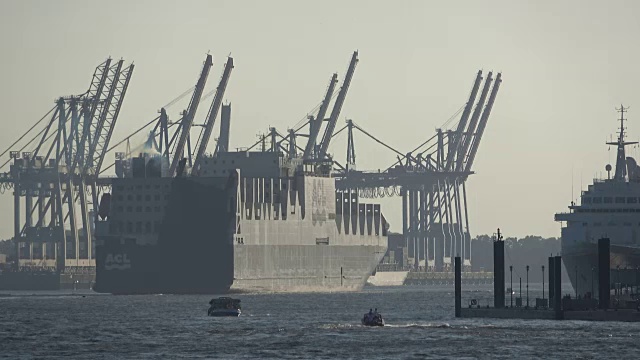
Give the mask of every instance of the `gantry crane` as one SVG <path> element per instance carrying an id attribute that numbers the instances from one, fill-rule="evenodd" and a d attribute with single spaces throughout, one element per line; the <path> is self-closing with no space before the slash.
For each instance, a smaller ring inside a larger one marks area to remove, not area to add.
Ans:
<path id="1" fill-rule="evenodd" d="M 3 182 L 10 180 L 14 190 L 14 236 L 19 257 L 18 266 L 41 266 L 62 270 L 72 268 L 90 268 L 94 266 L 92 250 L 92 222 L 89 214 L 95 211 L 99 189 L 96 185 L 97 175 L 104 158 L 133 70 L 133 65 L 125 67 L 123 59 L 113 65 L 110 58 L 96 67 L 88 90 L 80 95 L 59 98 L 51 112 L 52 116 L 44 128 L 19 150 L 10 152 L 11 170 L 8 176 L 3 176 Z M 25 222 L 21 223 L 21 200 L 24 196 Z M 83 235 L 80 235 L 79 219 L 82 224 Z M 35 124 L 21 139 L 36 128 Z M 32 151 L 24 152 L 31 147 Z M 34 226 L 34 216 L 37 220 Z"/>

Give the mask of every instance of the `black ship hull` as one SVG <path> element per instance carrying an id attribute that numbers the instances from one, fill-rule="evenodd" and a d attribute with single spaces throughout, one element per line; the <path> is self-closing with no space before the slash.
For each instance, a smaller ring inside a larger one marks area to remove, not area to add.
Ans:
<path id="1" fill-rule="evenodd" d="M 94 291 L 101 293 L 109 293 L 119 295 L 148 294 L 220 294 L 228 292 L 233 280 L 233 272 L 225 269 L 225 263 L 231 263 L 232 256 L 228 255 L 230 248 L 226 251 L 221 247 L 217 249 L 201 249 L 200 254 L 210 254 L 206 259 L 193 259 L 193 262 L 188 259 L 176 257 L 170 262 L 164 263 L 164 267 L 158 265 L 157 259 L 162 258 L 163 254 L 157 248 L 150 246 L 126 245 L 119 245 L 111 244 L 97 251 L 96 265 L 98 269 Z"/>
<path id="2" fill-rule="evenodd" d="M 169 181 L 171 185 L 167 207 L 157 232 L 157 242 L 150 244 L 137 244 L 142 236 L 113 233 L 99 236 L 96 248 L 96 283 L 94 290 L 101 293 L 124 294 L 157 294 L 161 293 L 182 294 L 202 294 L 223 293 L 228 291 L 233 281 L 233 255 L 231 233 L 235 210 L 226 199 L 233 194 L 226 185 L 226 179 L 216 178 L 189 178 L 159 179 L 160 183 Z"/>

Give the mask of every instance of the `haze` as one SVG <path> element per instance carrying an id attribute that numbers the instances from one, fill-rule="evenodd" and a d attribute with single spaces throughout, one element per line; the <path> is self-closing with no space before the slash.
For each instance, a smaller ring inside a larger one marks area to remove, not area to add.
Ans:
<path id="1" fill-rule="evenodd" d="M 248 146 L 257 141 L 256 135 L 274 126 L 284 133 L 320 102 L 333 71 L 343 80 L 352 50 L 358 50 L 360 59 L 338 126 L 348 118 L 404 153 L 426 140 L 466 102 L 477 70 L 503 72 L 503 81 L 474 165 L 475 173 L 467 183 L 471 235 L 490 234 L 499 226 L 507 236 L 560 236 L 560 224 L 553 222 L 553 213 L 563 211 L 596 176 L 603 176 L 606 163 L 615 163 L 615 154 L 603 144 L 617 129 L 615 106 L 630 106 L 628 128 L 630 141 L 640 138 L 640 105 L 637 37 L 640 33 L 637 2 L 553 1 L 431 1 L 331 1 L 311 2 L 289 1 L 114 1 L 102 2 L 66 1 L 4 1 L 0 3 L 0 65 L 1 152 L 53 107 L 56 97 L 81 93 L 87 90 L 94 68 L 109 56 L 137 64 L 112 139 L 113 144 L 155 117 L 159 109 L 195 84 L 207 51 L 215 57 L 207 88 L 215 88 L 227 54 L 234 56 L 235 67 L 225 97 L 232 105 L 231 148 Z M 383 169 L 395 162 L 395 155 L 358 133 L 355 142 L 358 169 Z M 12 237 L 12 203 L 10 194 L 0 195 L 0 238 Z M 383 211 L 394 231 L 401 231 L 400 198 L 383 199 Z M 338 160 L 345 161 L 346 141 L 343 134 L 332 143 L 330 150 Z M 196 121 L 202 122 L 211 99 L 202 102 Z M 188 105 L 183 102 L 168 109 L 173 119 Z M 112 152 L 105 161 L 110 164 L 114 160 Z M 639 156 L 636 147 L 628 155 Z"/>

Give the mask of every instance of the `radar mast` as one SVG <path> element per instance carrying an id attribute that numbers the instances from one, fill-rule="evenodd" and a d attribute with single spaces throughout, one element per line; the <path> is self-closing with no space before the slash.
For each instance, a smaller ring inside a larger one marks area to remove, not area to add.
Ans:
<path id="1" fill-rule="evenodd" d="M 616 142 L 607 142 L 608 145 L 617 145 L 617 157 L 614 178 L 613 180 L 623 182 L 627 180 L 627 170 L 626 161 L 625 146 L 628 145 L 636 144 L 639 142 L 627 142 L 624 140 L 625 136 L 625 132 L 624 121 L 628 119 L 624 119 L 624 113 L 628 111 L 629 107 L 624 107 L 621 103 L 621 107 L 616 109 L 620 114 L 620 129 L 618 138 Z"/>

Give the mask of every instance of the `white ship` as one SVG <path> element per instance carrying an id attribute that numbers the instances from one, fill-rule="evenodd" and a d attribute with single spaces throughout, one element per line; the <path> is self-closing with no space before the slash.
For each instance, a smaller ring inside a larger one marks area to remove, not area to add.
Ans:
<path id="1" fill-rule="evenodd" d="M 612 286 L 636 286 L 639 280 L 640 254 L 640 168 L 632 157 L 626 157 L 625 146 L 638 143 L 625 140 L 624 114 L 627 108 L 622 107 L 618 110 L 620 114 L 620 130 L 616 141 L 607 143 L 617 147 L 617 159 L 613 175 L 611 165 L 606 165 L 607 180 L 595 180 L 581 195 L 580 204 L 570 203 L 569 212 L 555 213 L 555 220 L 563 224 L 561 232 L 562 257 L 572 285 L 578 294 L 598 293 L 598 277 L 597 240 L 604 237 L 610 238 L 611 249 L 610 262 L 611 272 L 610 277 Z"/>

